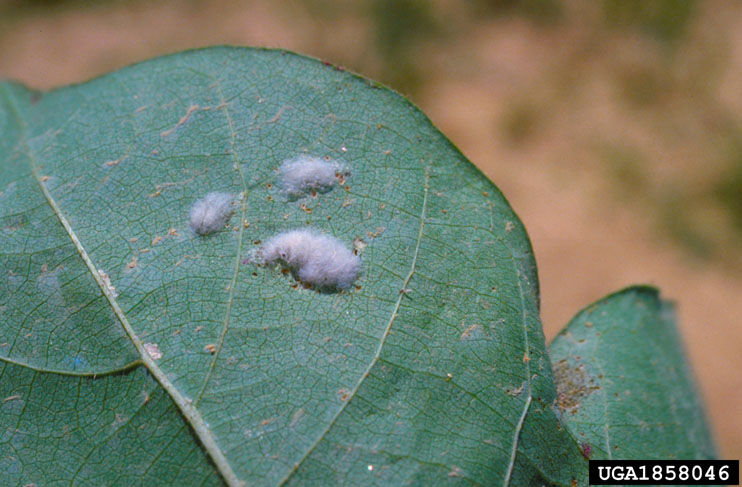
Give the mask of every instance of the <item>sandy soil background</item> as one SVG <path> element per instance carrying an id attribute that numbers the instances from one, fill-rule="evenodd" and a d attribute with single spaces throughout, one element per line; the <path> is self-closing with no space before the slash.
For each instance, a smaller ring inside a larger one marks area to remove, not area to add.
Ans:
<path id="1" fill-rule="evenodd" d="M 581 308 L 604 295 L 634 282 L 660 286 L 665 297 L 677 302 L 681 329 L 707 405 L 723 457 L 742 457 L 742 253 L 742 4 L 730 1 L 644 0 L 494 0 L 458 1 L 387 0 L 351 2 L 340 0 L 278 1 L 262 0 L 57 2 L 0 0 L 0 77 L 19 80 L 41 90 L 80 81 L 155 55 L 214 44 L 278 46 L 327 59 L 391 85 L 408 96 L 502 189 L 526 225 L 534 245 L 541 279 L 543 322 L 549 339 Z"/>

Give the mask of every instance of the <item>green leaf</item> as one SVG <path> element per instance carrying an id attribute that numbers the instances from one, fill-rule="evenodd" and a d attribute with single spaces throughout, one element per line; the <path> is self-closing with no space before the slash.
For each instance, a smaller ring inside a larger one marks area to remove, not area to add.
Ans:
<path id="1" fill-rule="evenodd" d="M 550 348 L 559 397 L 558 401 L 568 427 L 574 436 L 592 451 L 592 458 L 627 459 L 711 459 L 715 457 L 714 447 L 701 402 L 676 329 L 673 305 L 660 299 L 657 290 L 647 287 L 631 287 L 600 300 L 579 313 L 555 339 Z"/>
<path id="2" fill-rule="evenodd" d="M 538 314 L 538 287 L 533 255 L 524 228 L 499 191 L 406 99 L 357 75 L 288 52 L 214 47 L 170 56 L 133 66 L 89 82 L 41 94 L 10 83 L 0 84 L 0 358 L 2 365 L 0 460 L 8 484 L 74 485 L 274 485 L 463 484 L 486 485 L 568 484 L 584 478 L 587 464 L 553 408 L 556 393 Z M 309 225 L 350 244 L 358 238 L 363 273 L 353 289 L 332 294 L 305 288 L 271 266 L 256 266 L 250 259 L 262 241 L 283 230 Z M 279 189 L 277 166 L 300 153 L 336 159 L 351 169 L 345 185 L 314 197 L 288 200 Z M 208 236 L 196 236 L 188 229 L 189 206 L 212 190 L 242 195 L 228 228 Z"/>

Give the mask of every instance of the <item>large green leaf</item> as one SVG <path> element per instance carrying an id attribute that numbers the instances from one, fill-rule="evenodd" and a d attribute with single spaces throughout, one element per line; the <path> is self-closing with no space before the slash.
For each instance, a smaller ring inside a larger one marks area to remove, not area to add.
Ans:
<path id="1" fill-rule="evenodd" d="M 556 394 L 538 314 L 538 293 L 534 259 L 525 231 L 503 196 L 405 99 L 354 74 L 287 52 L 215 47 L 171 56 L 130 67 L 84 84 L 41 94 L 10 83 L 0 84 L 0 352 L 1 361 L 0 464 L 8 485 L 174 485 L 385 484 L 566 485 L 585 478 L 586 462 L 552 407 Z M 292 277 L 249 260 L 261 241 L 280 231 L 310 225 L 348 243 L 361 238 L 362 276 L 351 290 L 330 294 L 292 285 Z M 289 201 L 278 189 L 278 165 L 300 153 L 332 157 L 350 168 L 347 185 L 316 196 Z M 210 236 L 195 236 L 188 228 L 188 207 L 211 190 L 243 195 L 229 227 Z M 163 356 L 146 352 L 155 343 Z"/>
<path id="2" fill-rule="evenodd" d="M 632 287 L 609 296 L 580 312 L 549 346 L 559 395 L 558 401 L 568 427 L 593 458 L 624 459 L 714 459 L 714 448 L 701 403 L 676 330 L 672 305 L 660 299 L 657 290 L 647 287 Z"/>

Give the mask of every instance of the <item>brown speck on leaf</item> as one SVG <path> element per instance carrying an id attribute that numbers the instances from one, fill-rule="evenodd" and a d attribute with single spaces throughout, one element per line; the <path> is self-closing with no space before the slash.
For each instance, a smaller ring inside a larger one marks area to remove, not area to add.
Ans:
<path id="1" fill-rule="evenodd" d="M 41 268 L 41 272 L 43 273 L 47 273 L 48 271 L 48 265 L 46 264 L 42 264 Z"/>
<path id="2" fill-rule="evenodd" d="M 49 178 L 50 177 L 45 175 L 40 178 L 42 182 L 44 182 L 48 181 Z"/>
<path id="3" fill-rule="evenodd" d="M 115 288 L 111 283 L 109 275 L 104 271 L 99 269 L 98 274 L 103 284 L 104 288 L 108 290 L 112 297 L 115 298 L 119 296 Z"/>
<path id="4" fill-rule="evenodd" d="M 509 232 L 513 230 L 515 226 L 513 222 L 509 221 L 505 223 L 505 229 L 508 233 Z"/>
<path id="5" fill-rule="evenodd" d="M 163 240 L 161 236 L 156 236 L 152 241 L 151 246 L 155 246 L 158 244 Z"/>
<path id="6" fill-rule="evenodd" d="M 157 344 L 155 343 L 145 343 L 143 346 L 147 352 L 153 359 L 158 360 L 163 356 Z"/>
<path id="7" fill-rule="evenodd" d="M 353 246 L 354 252 L 357 256 L 367 245 L 367 244 L 362 238 L 358 237 L 355 237 L 353 241 Z"/>
<path id="8" fill-rule="evenodd" d="M 204 350 L 212 355 L 214 355 L 216 352 L 216 345 L 214 344 L 207 344 L 204 348 Z"/>
<path id="9" fill-rule="evenodd" d="M 12 395 L 7 397 L 3 399 L 3 403 L 4 403 L 21 399 L 21 395 L 17 394 L 16 395 Z"/>
<path id="10" fill-rule="evenodd" d="M 590 444 L 588 442 L 584 442 L 580 444 L 582 454 L 585 458 L 589 460 L 591 456 L 592 452 L 592 448 Z"/>
<path id="11" fill-rule="evenodd" d="M 451 470 L 447 475 L 450 478 L 457 478 L 462 477 L 462 471 L 461 467 L 453 466 Z"/>
<path id="12" fill-rule="evenodd" d="M 106 161 L 103 165 L 103 166 L 108 167 L 112 167 L 117 165 L 124 160 L 129 156 L 125 155 L 119 158 L 120 159 Z"/>
<path id="13" fill-rule="evenodd" d="M 292 108 L 293 107 L 287 106 L 283 106 L 279 108 L 277 112 L 272 118 L 267 121 L 267 123 L 274 123 L 278 121 L 281 117 L 285 110 Z"/>
<path id="14" fill-rule="evenodd" d="M 340 400 L 344 402 L 347 401 L 350 395 L 350 391 L 348 389 L 342 388 L 338 390 L 338 396 Z"/>
<path id="15" fill-rule="evenodd" d="M 453 374 L 451 373 L 447 373 L 446 376 L 445 380 L 448 381 L 452 380 L 453 376 Z"/>
<path id="16" fill-rule="evenodd" d="M 146 105 L 142 105 L 144 106 L 141 106 L 134 111 L 134 113 L 139 113 L 143 111 L 149 107 Z"/>
<path id="17" fill-rule="evenodd" d="M 368 232 L 367 235 L 370 238 L 375 238 L 382 234 L 385 230 L 385 227 L 377 227 L 375 231 L 376 232 L 370 233 L 372 232 Z"/>
<path id="18" fill-rule="evenodd" d="M 470 326 L 461 334 L 460 339 L 462 340 L 470 338 L 472 332 L 476 330 L 477 329 L 479 325 L 477 324 L 473 324 Z"/>
<path id="19" fill-rule="evenodd" d="M 137 264 L 138 259 L 136 255 L 132 258 L 132 260 L 127 263 L 126 266 L 129 270 L 130 269 L 134 268 Z"/>
<path id="20" fill-rule="evenodd" d="M 584 364 L 580 364 L 576 366 L 571 366 L 565 358 L 554 364 L 553 370 L 554 374 L 554 379 L 557 389 L 557 404 L 560 410 L 574 414 L 577 413 L 579 407 L 584 399 L 592 393 L 600 388 L 586 371 Z"/>
<path id="21" fill-rule="evenodd" d="M 308 214 L 312 212 L 312 208 L 307 207 L 306 204 L 302 203 L 300 206 L 300 207 L 304 212 L 308 213 Z"/>
<path id="22" fill-rule="evenodd" d="M 187 110 L 186 114 L 182 117 L 174 127 L 165 131 L 161 132 L 161 137 L 166 137 L 173 133 L 176 129 L 186 123 L 190 117 L 192 113 L 201 108 L 197 105 L 191 105 Z"/>
<path id="23" fill-rule="evenodd" d="M 521 394 L 525 388 L 526 382 L 524 381 L 518 388 L 506 390 L 506 393 L 511 396 L 517 396 Z"/>
<path id="24" fill-rule="evenodd" d="M 131 243 L 135 243 L 139 240 L 138 239 L 137 237 L 133 237 L 128 239 L 128 241 Z"/>
<path id="25" fill-rule="evenodd" d="M 482 191 L 482 196 L 487 197 L 489 196 L 489 193 L 486 191 Z"/>
<path id="26" fill-rule="evenodd" d="M 590 321 L 586 321 L 584 324 L 584 326 L 589 328 L 593 326 L 593 323 Z"/>
<path id="27" fill-rule="evenodd" d="M 148 248 L 143 248 L 138 251 L 142 254 L 148 253 L 151 250 Z"/>
<path id="28" fill-rule="evenodd" d="M 289 427 L 294 428 L 298 423 L 303 416 L 304 416 L 305 412 L 303 408 L 299 408 L 293 415 Z"/>
<path id="29" fill-rule="evenodd" d="M 528 355 L 526 351 L 523 356 L 523 363 L 528 363 L 530 361 L 530 357 Z"/>

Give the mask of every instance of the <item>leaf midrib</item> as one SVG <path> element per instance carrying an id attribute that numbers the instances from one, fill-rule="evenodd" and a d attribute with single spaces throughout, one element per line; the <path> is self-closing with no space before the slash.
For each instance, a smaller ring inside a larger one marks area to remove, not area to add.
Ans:
<path id="1" fill-rule="evenodd" d="M 216 439 L 192 401 L 183 396 L 145 349 L 142 341 L 134 331 L 127 318 L 110 289 L 106 285 L 99 274 L 98 269 L 77 236 L 63 212 L 42 180 L 38 172 L 38 166 L 27 142 L 26 125 L 14 98 L 8 90 L 7 85 L 2 85 L 4 95 L 15 118 L 19 129 L 21 146 L 27 157 L 31 173 L 50 207 L 59 220 L 93 278 L 108 301 L 114 313 L 137 350 L 142 363 L 171 398 L 188 422 L 217 469 L 229 487 L 244 487 L 245 482 L 239 479 L 216 442 Z"/>

